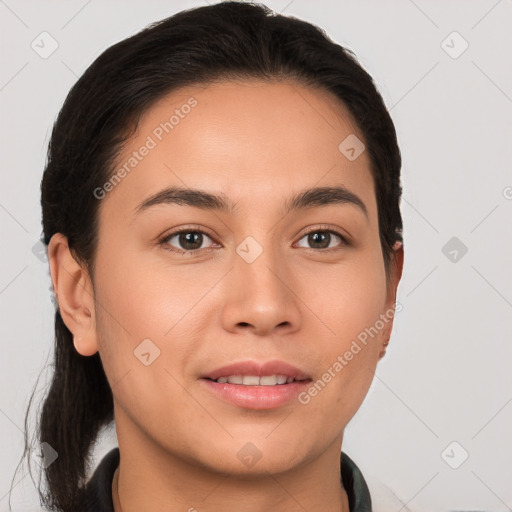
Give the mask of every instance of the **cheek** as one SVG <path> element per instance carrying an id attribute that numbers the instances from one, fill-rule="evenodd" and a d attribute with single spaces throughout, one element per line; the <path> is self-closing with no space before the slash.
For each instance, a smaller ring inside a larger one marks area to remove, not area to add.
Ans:
<path id="1" fill-rule="evenodd" d="M 304 397 L 313 414 L 320 414 L 327 409 L 333 412 L 332 420 L 333 426 L 347 423 L 359 407 L 369 389 L 377 362 L 380 349 L 380 335 L 383 325 L 381 318 L 386 296 L 386 282 L 383 264 L 379 257 L 379 252 L 360 253 L 360 257 L 348 260 L 337 268 L 327 267 L 322 271 L 315 273 L 316 293 L 306 292 L 308 306 L 317 313 L 318 319 L 314 321 L 313 326 L 316 331 L 315 340 L 315 352 L 319 359 L 318 366 L 321 372 Z"/>
<path id="2" fill-rule="evenodd" d="M 207 290 L 213 286 L 220 276 L 207 271 L 194 275 L 194 279 L 178 265 L 172 267 L 163 260 L 149 262 L 139 254 L 126 251 L 118 257 L 112 258 L 114 251 L 105 247 L 104 253 L 98 253 L 95 293 L 99 307 L 97 329 L 104 368 L 113 383 L 130 372 L 129 380 L 137 383 L 137 396 L 151 396 L 155 389 L 168 391 L 167 396 L 171 396 L 173 389 L 180 385 L 169 376 L 174 376 L 178 382 L 183 382 L 189 363 L 197 350 L 197 340 L 201 340 L 201 330 L 211 312 L 216 312 L 215 308 L 205 311 L 206 300 L 200 301 Z M 151 363 L 144 366 L 144 358 Z"/>
<path id="3" fill-rule="evenodd" d="M 164 412 L 171 404 L 180 411 L 180 420 L 191 421 L 199 416 L 197 409 L 190 403 L 189 396 L 181 391 L 181 384 L 184 380 L 182 371 L 190 350 L 190 337 L 182 336 L 189 317 L 185 315 L 191 304 L 197 301 L 197 296 L 186 286 L 177 285 L 174 289 L 169 286 L 171 279 L 163 279 L 164 271 L 140 263 L 134 258 L 119 258 L 114 265 L 106 262 L 97 274 L 97 331 L 102 362 L 118 407 L 142 429 L 151 430 L 150 425 L 158 425 L 161 430 L 172 427 L 172 417 Z"/>
<path id="4" fill-rule="evenodd" d="M 146 338 L 154 337 L 161 340 L 169 334 L 173 328 L 187 313 L 197 300 L 200 289 L 200 280 L 183 280 L 183 270 L 177 266 L 173 267 L 165 266 L 161 261 L 155 262 L 135 251 L 111 258 L 106 250 L 102 261 L 98 258 L 97 288 L 99 299 L 120 329 L 124 330 L 123 336 L 130 338 L 132 344 L 136 344 Z"/>
<path id="5" fill-rule="evenodd" d="M 383 263 L 379 250 L 373 249 L 355 252 L 340 263 L 335 265 L 320 265 L 315 268 L 314 274 L 298 279 L 302 284 L 302 296 L 307 297 L 307 301 L 320 320 L 317 324 L 322 333 L 321 339 L 324 339 L 330 348 L 327 352 L 332 356 L 337 351 L 342 350 L 361 333 L 375 324 L 383 310 L 386 298 L 386 281 Z M 311 288 L 310 283 L 315 283 L 315 288 Z"/>

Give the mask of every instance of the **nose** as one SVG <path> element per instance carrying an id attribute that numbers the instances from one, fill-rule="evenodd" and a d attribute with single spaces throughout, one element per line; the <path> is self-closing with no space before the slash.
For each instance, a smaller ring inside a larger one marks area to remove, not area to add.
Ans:
<path id="1" fill-rule="evenodd" d="M 257 335 L 266 336 L 274 334 L 284 335 L 300 329 L 302 320 L 301 309 L 302 302 L 294 289 L 294 276 L 289 264 L 284 256 L 271 246 L 265 247 L 250 241 L 245 245 L 241 243 L 233 257 L 233 267 L 224 280 L 224 300 L 221 314 L 224 328 L 228 331 L 233 332 L 249 331 Z"/>

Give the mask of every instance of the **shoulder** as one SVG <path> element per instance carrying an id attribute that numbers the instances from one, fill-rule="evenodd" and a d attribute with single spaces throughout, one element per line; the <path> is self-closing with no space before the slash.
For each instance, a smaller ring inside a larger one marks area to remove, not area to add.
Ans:
<path id="1" fill-rule="evenodd" d="M 340 467 L 342 483 L 348 496 L 350 512 L 372 512 L 372 504 L 369 489 L 365 480 L 360 470 L 351 458 L 346 453 L 342 452 L 340 458 Z"/>
<path id="2" fill-rule="evenodd" d="M 107 453 L 103 458 L 95 470 L 92 476 L 87 483 L 80 498 L 80 512 L 114 512 L 112 497 L 112 484 L 114 473 L 119 464 L 120 457 L 119 452 L 119 448 L 116 447 Z"/>

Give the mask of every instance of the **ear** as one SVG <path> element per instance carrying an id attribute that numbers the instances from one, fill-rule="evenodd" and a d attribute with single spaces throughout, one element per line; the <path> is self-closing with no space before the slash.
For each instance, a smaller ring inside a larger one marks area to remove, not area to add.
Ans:
<path id="1" fill-rule="evenodd" d="M 48 256 L 52 281 L 59 307 L 60 313 L 65 324 L 73 335 L 75 348 L 82 356 L 91 356 L 98 351 L 95 322 L 94 291 L 88 271 L 75 260 L 69 248 L 67 238 L 60 233 L 53 235 L 48 246 Z"/>
<path id="2" fill-rule="evenodd" d="M 386 318 L 392 317 L 386 321 L 386 323 L 381 332 L 380 342 L 381 344 L 381 350 L 379 356 L 380 360 L 385 354 L 386 350 L 391 334 L 394 320 L 394 312 L 396 301 L 396 294 L 398 285 L 402 276 L 404 257 L 403 243 L 398 241 L 394 244 L 391 258 L 386 301 L 384 311 Z M 392 311 L 393 315 L 391 316 Z"/>

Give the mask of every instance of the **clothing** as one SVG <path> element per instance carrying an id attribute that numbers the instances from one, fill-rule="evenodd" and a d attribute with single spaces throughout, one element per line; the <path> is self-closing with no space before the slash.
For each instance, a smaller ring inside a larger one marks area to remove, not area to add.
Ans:
<path id="1" fill-rule="evenodd" d="M 104 456 L 87 484 L 81 512 L 114 512 L 112 496 L 112 484 L 114 473 L 119 464 L 120 457 L 119 452 L 119 448 L 114 448 Z M 340 459 L 340 464 L 341 476 L 344 487 L 348 496 L 350 512 L 372 512 L 372 505 L 369 490 L 365 480 L 360 470 L 350 458 L 345 453 L 341 452 Z"/>

